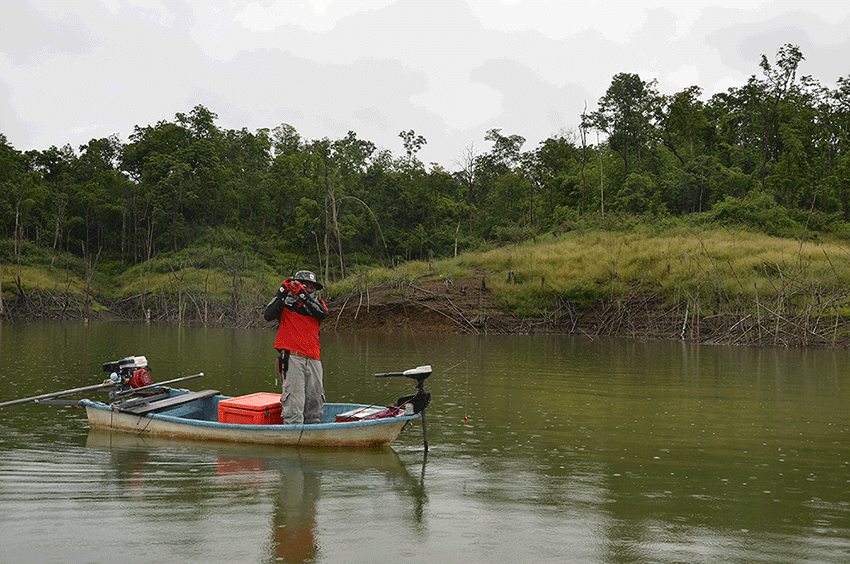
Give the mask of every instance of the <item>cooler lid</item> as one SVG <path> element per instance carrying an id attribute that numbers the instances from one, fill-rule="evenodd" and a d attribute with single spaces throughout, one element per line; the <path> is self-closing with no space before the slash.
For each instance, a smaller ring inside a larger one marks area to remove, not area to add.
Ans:
<path id="1" fill-rule="evenodd" d="M 280 406 L 281 395 L 279 393 L 261 392 L 256 393 L 220 401 L 218 406 L 225 406 L 231 408 L 241 409 L 254 411 L 263 410 L 270 407 Z"/>

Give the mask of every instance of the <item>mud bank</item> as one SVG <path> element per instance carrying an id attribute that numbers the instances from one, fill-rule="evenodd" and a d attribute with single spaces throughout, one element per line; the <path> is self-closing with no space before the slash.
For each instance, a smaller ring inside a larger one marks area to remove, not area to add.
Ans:
<path id="1" fill-rule="evenodd" d="M 778 313 L 767 308 L 754 312 L 741 309 L 729 309 L 726 313 L 706 315 L 690 302 L 672 304 L 657 295 L 644 293 L 619 296 L 584 310 L 566 303 L 556 311 L 531 319 L 517 317 L 496 302 L 487 287 L 484 275 L 464 280 L 428 281 L 380 286 L 327 302 L 330 314 L 323 326 L 325 330 L 405 331 L 420 333 L 505 334 L 554 334 L 622 337 L 640 340 L 672 340 L 726 345 L 834 348 L 850 348 L 850 325 L 846 319 L 820 319 L 808 313 L 794 314 L 787 312 Z"/>

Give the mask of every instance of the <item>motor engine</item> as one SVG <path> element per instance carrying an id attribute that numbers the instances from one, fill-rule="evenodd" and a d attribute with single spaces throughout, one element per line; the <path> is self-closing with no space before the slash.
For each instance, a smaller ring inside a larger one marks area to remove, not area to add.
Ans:
<path id="1" fill-rule="evenodd" d="M 145 356 L 130 356 L 117 361 L 108 362 L 103 364 L 103 370 L 110 373 L 110 380 L 120 388 L 139 388 L 150 385 L 152 383 L 150 369 Z"/>

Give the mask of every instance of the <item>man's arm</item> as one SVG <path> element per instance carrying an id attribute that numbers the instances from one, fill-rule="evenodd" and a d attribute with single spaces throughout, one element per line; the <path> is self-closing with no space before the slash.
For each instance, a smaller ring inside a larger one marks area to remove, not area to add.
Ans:
<path id="1" fill-rule="evenodd" d="M 307 299 L 303 303 L 306 314 L 318 319 L 319 322 L 323 321 L 328 315 L 329 313 L 327 308 L 323 301 L 314 293 L 307 295 Z"/>
<path id="2" fill-rule="evenodd" d="M 316 318 L 320 322 L 324 320 L 328 315 L 328 310 L 323 301 L 319 298 L 315 292 L 309 293 L 300 282 L 287 280 L 281 288 L 285 290 L 285 295 L 282 301 L 283 306 L 291 311 Z"/>
<path id="3" fill-rule="evenodd" d="M 271 301 L 267 305 L 264 312 L 264 320 L 269 321 L 279 320 L 284 306 L 283 299 L 284 295 L 286 292 L 285 288 L 282 284 L 281 286 Z"/>

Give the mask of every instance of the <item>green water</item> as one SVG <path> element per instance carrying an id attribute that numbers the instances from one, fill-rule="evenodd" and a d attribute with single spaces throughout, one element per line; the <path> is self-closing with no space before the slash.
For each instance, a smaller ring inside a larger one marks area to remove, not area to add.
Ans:
<path id="1" fill-rule="evenodd" d="M 435 375 L 425 383 L 434 398 L 427 418 L 430 451 L 424 456 L 421 426 L 409 426 L 391 449 L 357 451 L 299 450 L 153 439 L 88 430 L 84 411 L 70 407 L 23 405 L 0 409 L 0 563 L 98 562 L 388 562 L 756 563 L 844 563 L 850 561 L 850 352 L 694 346 L 680 343 L 550 337 L 327 333 L 322 336 L 326 394 L 329 401 L 389 403 L 412 390 L 406 381 L 373 378 L 373 374 L 431 364 Z M 273 331 L 187 328 L 138 324 L 0 324 L 0 401 L 101 382 L 101 363 L 132 355 L 147 355 L 156 381 L 203 372 L 204 378 L 186 383 L 190 389 L 216 388 L 231 396 L 278 389 L 273 368 Z"/>

